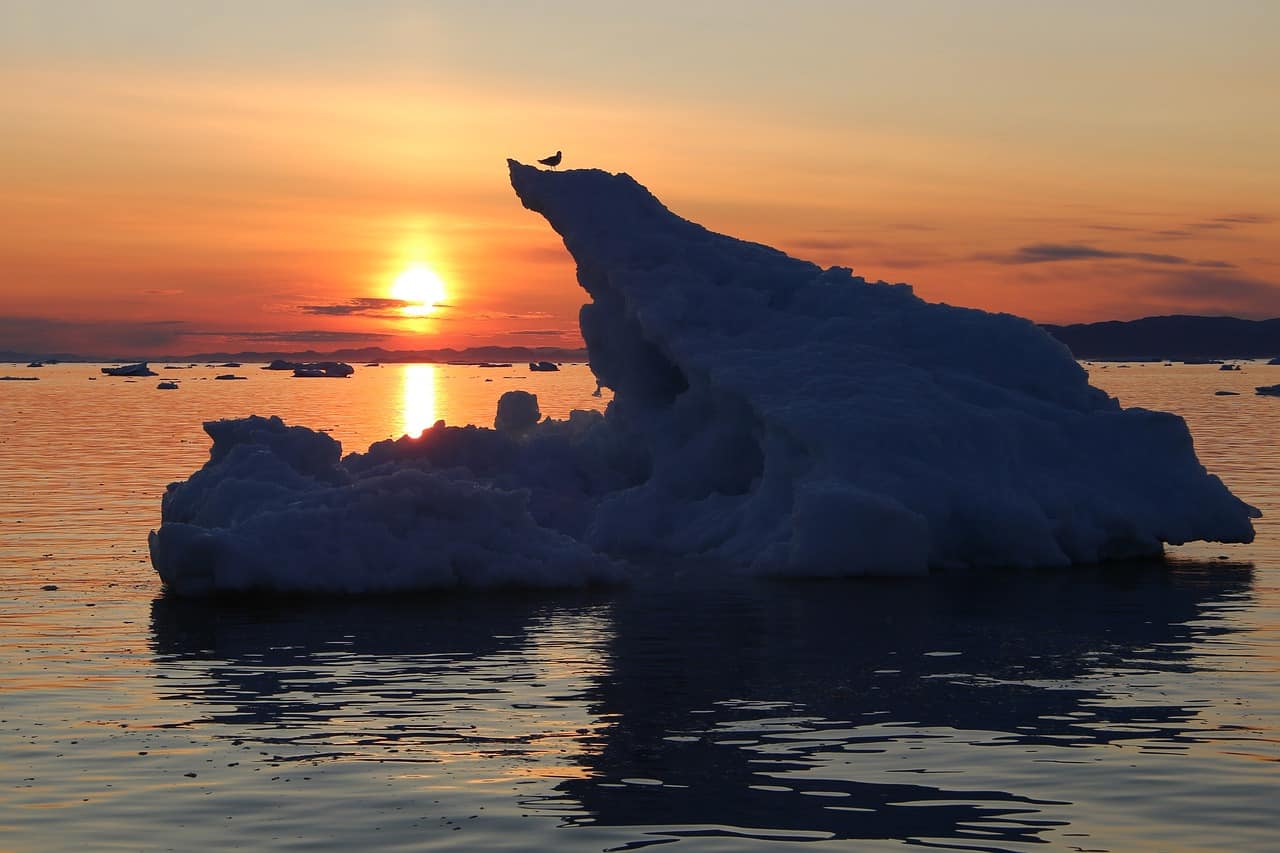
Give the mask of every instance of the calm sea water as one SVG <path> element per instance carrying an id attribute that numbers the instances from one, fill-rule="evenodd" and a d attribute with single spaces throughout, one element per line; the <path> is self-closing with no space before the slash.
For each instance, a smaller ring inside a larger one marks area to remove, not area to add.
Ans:
<path id="1" fill-rule="evenodd" d="M 98 376 L 97 366 L 3 367 L 0 374 L 40 376 L 40 382 L 0 382 L 0 849 L 570 849 L 619 851 L 675 843 L 683 850 L 876 849 L 911 845 L 969 850 L 1274 850 L 1280 843 L 1280 676 L 1280 399 L 1252 396 L 1252 386 L 1280 382 L 1280 368 L 1250 364 L 1237 373 L 1206 366 L 1092 365 L 1093 381 L 1130 404 L 1177 411 L 1189 420 L 1202 461 L 1266 514 L 1254 545 L 1171 548 L 1169 562 L 1059 571 L 944 574 L 918 580 L 803 583 L 719 581 L 693 565 L 660 567 L 629 588 L 567 593 L 423 596 L 343 602 L 271 601 L 252 606 L 186 602 L 164 597 L 144 547 L 166 482 L 187 477 L 208 455 L 201 420 L 258 413 L 329 430 L 349 450 L 434 423 L 490 423 L 498 395 L 514 387 L 534 391 L 548 415 L 600 404 L 589 372 L 412 365 L 360 369 L 351 380 L 301 380 L 244 366 L 245 381 L 213 381 L 225 368 L 194 367 L 135 382 Z M 179 391 L 156 391 L 157 379 L 181 379 Z"/>

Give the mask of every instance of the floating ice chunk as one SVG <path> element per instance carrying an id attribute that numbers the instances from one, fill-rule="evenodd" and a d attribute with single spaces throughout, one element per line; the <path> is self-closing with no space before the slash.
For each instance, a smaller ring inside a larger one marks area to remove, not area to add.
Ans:
<path id="1" fill-rule="evenodd" d="M 536 395 L 520 390 L 514 390 L 503 393 L 498 402 L 494 428 L 501 431 L 522 431 L 538 423 L 541 417 Z"/>
<path id="2" fill-rule="evenodd" d="M 156 376 L 158 374 L 150 369 L 147 362 L 136 363 L 112 367 L 104 367 L 100 369 L 102 373 L 109 376 L 136 377 Z"/>
<path id="3" fill-rule="evenodd" d="M 345 378 L 350 376 L 354 373 L 354 369 L 351 365 L 341 362 L 315 362 L 311 363 L 300 363 L 293 366 L 293 376 L 300 378 Z"/>
<path id="4" fill-rule="evenodd" d="M 1184 420 L 1170 414 L 1129 409 L 1091 385 L 1066 348 L 1023 318 L 923 302 L 905 285 L 869 282 L 842 268 L 824 269 L 773 249 L 714 233 L 674 215 L 632 177 L 591 170 L 548 172 L 510 162 L 511 181 L 524 206 L 543 215 L 566 244 L 590 299 L 579 319 L 597 381 L 615 392 L 606 414 L 574 412 L 567 421 L 539 421 L 533 396 L 504 396 L 494 430 L 437 426 L 417 438 L 383 442 L 340 460 L 338 444 L 319 433 L 259 418 L 206 424 L 215 445 L 208 465 L 164 496 L 161 528 L 151 536 L 152 561 L 170 588 L 190 595 L 225 589 L 360 591 L 447 586 L 574 584 L 618 577 L 612 558 L 698 556 L 708 572 L 733 568 L 793 575 L 917 574 L 948 566 L 1054 566 L 1159 553 L 1166 541 L 1251 541 L 1253 510 L 1199 464 Z"/>

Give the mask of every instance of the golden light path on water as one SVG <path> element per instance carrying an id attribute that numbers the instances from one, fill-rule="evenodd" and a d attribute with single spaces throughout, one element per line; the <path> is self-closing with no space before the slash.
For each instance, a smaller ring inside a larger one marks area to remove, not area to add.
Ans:
<path id="1" fill-rule="evenodd" d="M 437 422 L 436 391 L 436 364 L 413 364 L 403 366 L 402 401 L 404 435 L 416 437 Z"/>

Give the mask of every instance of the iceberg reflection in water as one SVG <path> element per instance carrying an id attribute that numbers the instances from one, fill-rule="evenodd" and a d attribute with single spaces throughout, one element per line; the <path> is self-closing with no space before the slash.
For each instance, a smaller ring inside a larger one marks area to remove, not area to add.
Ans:
<path id="1" fill-rule="evenodd" d="M 278 600 L 247 609 L 165 597 L 153 604 L 155 671 L 165 699 L 191 705 L 190 734 L 244 761 L 237 794 L 280 798 L 256 769 L 313 776 L 378 789 L 368 774 L 386 777 L 379 799 L 405 811 L 399 830 L 424 829 L 422 811 L 474 815 L 486 841 L 531 849 L 629 849 L 683 839 L 721 837 L 736 850 L 766 840 L 878 840 L 1003 850 L 1039 842 L 1123 849 L 1167 831 L 1180 844 L 1251 846 L 1266 836 L 1265 820 L 1208 776 L 1229 774 L 1244 784 L 1241 763 L 1221 763 L 1222 742 L 1233 737 L 1212 713 L 1214 670 L 1187 678 L 1232 639 L 1221 613 L 1253 595 L 1250 565 L 1125 565 L 1073 571 L 964 573 L 912 581 L 713 584 L 664 570 L 626 589 L 599 592 L 343 602 Z M 357 804 L 326 796 L 325 838 L 357 840 L 374 819 Z M 384 839 L 398 838 L 390 806 L 375 816 Z M 1198 775 L 1207 792 L 1193 803 L 1185 796 L 1188 779 Z"/>

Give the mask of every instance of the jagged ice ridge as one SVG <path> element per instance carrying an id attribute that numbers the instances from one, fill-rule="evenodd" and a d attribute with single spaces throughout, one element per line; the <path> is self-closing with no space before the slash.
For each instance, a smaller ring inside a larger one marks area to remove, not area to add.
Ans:
<path id="1" fill-rule="evenodd" d="M 1200 465 L 1183 419 L 1166 413 L 1127 408 L 1094 387 L 1066 349 L 1024 318 L 924 302 L 906 285 L 866 281 L 842 267 L 823 269 L 765 246 L 714 233 L 673 214 L 631 176 L 595 170 L 545 171 L 510 161 L 511 183 L 524 206 L 546 217 L 577 262 L 579 282 L 591 298 L 579 317 L 593 372 L 615 395 L 606 413 L 576 412 L 566 421 L 538 420 L 536 400 L 514 396 L 501 401 L 497 430 L 436 426 L 419 437 L 380 442 L 347 458 L 329 436 L 261 417 L 208 423 L 212 458 L 187 481 L 170 485 L 162 504 L 162 526 L 150 536 L 151 561 L 169 588 L 182 595 L 247 589 L 347 592 L 462 586 L 579 584 L 625 578 L 627 560 L 696 556 L 707 571 L 741 570 L 798 576 L 900 575 L 961 566 L 1055 566 L 1157 554 L 1164 543 L 1252 541 L 1255 511 Z"/>

